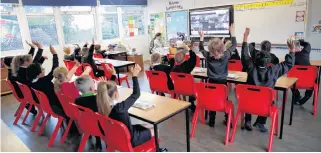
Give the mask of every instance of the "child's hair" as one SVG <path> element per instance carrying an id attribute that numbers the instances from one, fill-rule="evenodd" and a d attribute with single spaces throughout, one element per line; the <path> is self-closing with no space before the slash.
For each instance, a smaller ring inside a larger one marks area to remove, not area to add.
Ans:
<path id="1" fill-rule="evenodd" d="M 67 76 L 68 74 L 68 70 L 64 67 L 58 67 L 53 71 L 53 75 L 55 79 L 54 82 L 54 88 L 55 92 L 59 92 L 61 89 L 61 84 L 66 81 Z"/>
<path id="2" fill-rule="evenodd" d="M 98 111 L 102 114 L 106 116 L 108 116 L 110 113 L 112 108 L 112 104 L 111 104 L 113 100 L 112 99 L 113 94 L 117 91 L 117 87 L 115 83 L 116 82 L 108 81 L 101 81 L 98 83 L 96 99 Z"/>
<path id="3" fill-rule="evenodd" d="M 156 37 L 162 36 L 160 35 L 162 34 L 158 32 L 157 34 L 156 32 L 154 39 L 156 39 Z"/>
<path id="4" fill-rule="evenodd" d="M 27 78 L 30 82 L 31 81 L 37 78 L 38 75 L 42 73 L 42 69 L 40 64 L 38 63 L 34 63 L 30 64 L 27 68 Z"/>
<path id="5" fill-rule="evenodd" d="M 271 42 L 270 42 L 266 40 L 262 42 L 261 45 L 261 50 L 270 52 L 271 50 Z"/>
<path id="6" fill-rule="evenodd" d="M 96 51 L 101 49 L 101 45 L 97 44 L 97 46 L 96 44 L 94 48 Z"/>
<path id="7" fill-rule="evenodd" d="M 176 63 L 180 65 L 181 64 L 184 62 L 185 58 L 185 52 L 183 51 L 179 51 L 175 54 L 174 58 Z"/>
<path id="8" fill-rule="evenodd" d="M 211 40 L 209 45 L 208 46 L 209 52 L 211 52 L 213 57 L 216 59 L 221 59 L 219 58 L 223 57 L 225 48 L 224 44 L 221 39 L 217 38 L 213 38 L 215 39 Z"/>
<path id="9" fill-rule="evenodd" d="M 64 47 L 63 50 L 65 54 L 70 55 L 71 51 L 72 50 L 68 47 Z"/>
<path id="10" fill-rule="evenodd" d="M 153 53 L 151 57 L 151 64 L 160 63 L 161 61 L 161 55 L 158 53 Z"/>
<path id="11" fill-rule="evenodd" d="M 13 76 L 17 76 L 17 73 L 20 67 L 21 66 L 26 62 L 30 60 L 31 58 L 32 60 L 32 56 L 28 54 L 26 55 L 21 55 L 15 56 L 12 60 L 11 66 L 12 70 L 12 74 Z"/>
<path id="12" fill-rule="evenodd" d="M 83 56 L 87 56 L 89 52 L 89 48 L 87 47 L 83 47 L 81 51 L 81 55 Z"/>
<path id="13" fill-rule="evenodd" d="M 256 55 L 255 60 L 255 64 L 260 67 L 266 67 L 271 61 L 271 56 L 269 52 L 267 51 L 261 51 Z"/>
<path id="14" fill-rule="evenodd" d="M 11 63 L 12 63 L 14 57 L 12 56 L 8 56 L 3 59 L 3 63 L 8 67 L 10 68 L 11 67 Z"/>
<path id="15" fill-rule="evenodd" d="M 83 93 L 89 92 L 91 87 L 92 87 L 93 83 L 94 83 L 93 80 L 90 75 L 83 75 L 79 77 L 75 80 L 75 85 L 80 92 Z"/>

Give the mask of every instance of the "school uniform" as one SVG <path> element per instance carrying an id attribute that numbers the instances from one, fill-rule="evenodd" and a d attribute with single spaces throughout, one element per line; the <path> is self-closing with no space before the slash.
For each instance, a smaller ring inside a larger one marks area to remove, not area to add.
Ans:
<path id="1" fill-rule="evenodd" d="M 310 61 L 310 57 L 311 47 L 310 43 L 306 42 L 303 40 L 299 40 L 300 44 L 300 46 L 303 46 L 303 48 L 300 52 L 296 52 L 295 55 L 295 65 L 303 65 L 307 66 L 311 65 Z M 298 89 L 292 89 L 292 91 L 296 98 L 297 101 L 298 99 L 300 104 L 304 104 L 306 101 L 310 99 L 313 93 L 313 90 L 306 90 L 305 95 L 303 99 L 300 99 L 300 93 Z"/>
<path id="2" fill-rule="evenodd" d="M 275 54 L 271 53 L 270 52 L 271 58 L 271 62 L 273 65 L 278 64 L 279 64 L 279 59 Z"/>
<path id="3" fill-rule="evenodd" d="M 246 71 L 248 75 L 247 80 L 247 84 L 267 87 L 274 88 L 276 82 L 278 78 L 285 74 L 293 67 L 295 59 L 294 53 L 290 53 L 285 56 L 285 61 L 278 64 L 272 66 L 260 67 L 254 64 L 253 59 L 249 56 L 248 46 L 246 42 L 243 42 L 242 49 L 242 57 L 241 59 L 244 67 L 246 67 Z M 258 117 L 255 123 L 265 124 L 266 122 L 266 117 L 258 116 Z M 245 121 L 251 121 L 251 114 L 245 114 Z"/>
<path id="4" fill-rule="evenodd" d="M 236 48 L 233 52 L 232 50 L 232 54 L 229 60 L 240 60 L 241 59 L 237 49 Z"/>
<path id="5" fill-rule="evenodd" d="M 94 45 L 92 44 L 89 49 L 88 55 L 85 57 L 84 58 L 83 63 L 87 63 L 90 64 L 94 73 L 95 77 L 100 77 L 105 75 L 103 70 L 98 69 L 97 65 L 95 63 L 94 59 L 93 59 Z"/>
<path id="6" fill-rule="evenodd" d="M 207 74 L 209 78 L 209 83 L 222 84 L 228 85 L 227 84 L 228 68 L 228 61 L 231 57 L 234 50 L 235 51 L 237 43 L 235 37 L 232 37 L 231 39 L 232 41 L 232 45 L 225 51 L 223 56 L 219 59 L 215 59 L 214 57 L 210 55 L 210 52 L 204 50 L 203 41 L 201 41 L 199 47 L 203 54 L 206 59 L 207 63 Z M 214 121 L 215 122 L 216 111 L 210 111 L 210 120 Z M 225 112 L 225 116 L 227 119 L 227 115 Z"/>
<path id="7" fill-rule="evenodd" d="M 106 50 L 96 50 L 97 55 L 98 54 L 101 54 L 103 58 L 106 58 L 108 56 L 104 53 L 106 53 Z"/>
<path id="8" fill-rule="evenodd" d="M 173 90 L 174 88 L 174 86 L 171 79 L 170 75 L 171 69 L 172 67 L 168 65 L 164 64 L 159 64 L 161 63 L 153 65 L 149 68 L 151 69 L 149 70 L 160 71 L 164 72 L 167 76 L 167 85 L 169 90 Z"/>
<path id="9" fill-rule="evenodd" d="M 140 96 L 140 90 L 138 81 L 137 77 L 132 77 L 133 83 L 133 92 L 127 99 L 120 103 L 115 104 L 112 108 L 111 113 L 110 111 L 109 117 L 113 119 L 121 122 L 126 125 L 131 135 L 131 142 L 133 147 L 139 146 L 140 145 L 150 140 L 151 138 L 151 134 L 150 130 L 146 128 L 141 125 L 132 125 L 128 111 L 128 110 L 136 101 Z"/>

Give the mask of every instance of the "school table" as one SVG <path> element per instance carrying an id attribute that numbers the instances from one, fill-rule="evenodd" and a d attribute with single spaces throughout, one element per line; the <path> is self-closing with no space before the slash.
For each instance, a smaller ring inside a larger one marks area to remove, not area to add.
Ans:
<path id="1" fill-rule="evenodd" d="M 188 102 L 178 100 L 167 97 L 160 96 L 153 94 L 145 92 L 141 92 L 141 94 L 138 100 L 137 101 L 155 104 L 155 107 L 152 108 L 148 110 L 144 110 L 133 107 L 130 108 L 129 111 L 130 116 L 151 124 L 152 124 L 154 128 L 155 138 L 155 142 L 157 150 L 158 152 L 159 150 L 158 133 L 158 124 L 159 124 L 176 115 L 183 111 L 185 111 L 186 117 L 186 136 L 187 148 L 187 152 L 190 152 L 190 141 L 189 118 L 189 113 L 188 109 L 191 104 Z M 120 99 L 118 100 L 122 101 L 124 100 L 131 95 L 133 90 L 131 88 L 121 87 L 118 90 Z"/>
<path id="2" fill-rule="evenodd" d="M 279 139 L 282 139 L 283 133 L 284 114 L 285 110 L 285 105 L 287 94 L 287 90 L 293 87 L 294 89 L 298 79 L 284 76 L 281 76 L 277 81 L 275 85 L 274 89 L 283 91 L 282 111 L 281 118 L 280 130 L 280 134 Z M 231 83 L 240 84 L 245 84 L 247 80 L 247 74 L 246 72 L 234 71 L 228 71 L 229 74 L 233 74 L 239 77 L 235 79 L 227 78 L 227 82 Z M 207 69 L 205 68 L 196 68 L 190 73 L 196 78 L 206 79 L 208 78 L 207 73 Z M 293 106 L 295 102 L 295 99 L 293 95 L 292 99 L 290 116 L 290 120 L 289 125 L 293 124 L 292 123 L 293 110 Z"/>
<path id="3" fill-rule="evenodd" d="M 102 63 L 109 63 L 113 65 L 115 69 L 117 74 L 118 80 L 119 86 L 120 84 L 120 71 L 119 69 L 123 67 L 126 67 L 135 65 L 135 62 L 129 61 L 114 60 L 110 59 L 102 59 L 94 58 L 96 64 L 99 65 Z"/>

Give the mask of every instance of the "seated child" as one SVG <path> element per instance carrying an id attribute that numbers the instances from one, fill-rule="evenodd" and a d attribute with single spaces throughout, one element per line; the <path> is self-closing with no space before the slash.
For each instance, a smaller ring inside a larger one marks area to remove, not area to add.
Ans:
<path id="1" fill-rule="evenodd" d="M 279 64 L 279 60 L 277 56 L 275 54 L 271 53 L 271 43 L 268 41 L 266 40 L 262 42 L 261 45 L 261 49 L 262 51 L 266 51 L 270 53 L 271 58 L 271 62 L 273 65 L 278 64 Z"/>
<path id="2" fill-rule="evenodd" d="M 94 58 L 93 60 L 94 45 L 95 47 L 94 43 L 95 43 L 93 38 L 92 43 L 92 44 L 89 49 L 86 46 L 82 48 L 82 63 L 87 63 L 91 65 L 92 69 L 92 70 L 94 73 L 95 77 L 97 77 L 97 78 L 105 75 L 103 70 L 99 69 L 95 63 Z"/>
<path id="3" fill-rule="evenodd" d="M 98 44 L 94 46 L 95 52 L 96 53 L 101 54 L 103 58 L 106 58 L 108 56 L 104 53 L 106 53 L 106 50 L 102 50 L 101 47 L 102 46 Z"/>
<path id="4" fill-rule="evenodd" d="M 71 54 L 71 51 L 70 47 L 64 47 L 63 50 L 65 54 L 64 55 L 64 60 L 69 60 L 73 61 L 75 59 L 74 54 Z"/>
<path id="5" fill-rule="evenodd" d="M 225 51 L 225 47 L 223 41 L 218 38 L 213 39 L 208 46 L 209 52 L 205 51 L 204 50 L 203 42 L 204 38 L 204 34 L 203 31 L 199 31 L 200 37 L 200 43 L 199 47 L 207 61 L 207 72 L 209 79 L 209 83 L 222 84 L 223 84 L 227 85 L 228 67 L 228 61 L 232 55 L 232 52 L 235 51 L 237 43 L 236 41 L 234 29 L 233 25 L 231 25 L 230 28 L 232 43 L 229 48 L 228 47 Z M 209 125 L 210 127 L 214 127 L 215 123 L 216 112 L 214 111 L 210 111 L 210 118 Z M 224 121 L 225 125 L 227 120 L 227 115 L 225 112 L 225 123 Z"/>
<path id="6" fill-rule="evenodd" d="M 276 83 L 277 79 L 289 71 L 293 67 L 295 59 L 294 55 L 295 51 L 294 38 L 289 38 L 287 43 L 288 43 L 290 53 L 285 56 L 285 61 L 281 63 L 271 66 L 267 66 L 271 61 L 271 54 L 266 51 L 261 51 L 256 55 L 255 59 L 252 59 L 249 54 L 247 42 L 249 33 L 250 33 L 250 29 L 246 28 L 244 35 L 242 49 L 242 59 L 243 67 L 246 67 L 246 71 L 248 75 L 247 80 L 247 84 L 267 87 L 274 88 Z M 253 126 L 257 127 L 262 132 L 266 132 L 267 130 L 264 125 L 266 122 L 266 117 L 258 116 L 256 121 Z M 252 130 L 251 121 L 251 114 L 245 114 L 245 125 L 244 125 L 246 130 L 250 131 Z"/>

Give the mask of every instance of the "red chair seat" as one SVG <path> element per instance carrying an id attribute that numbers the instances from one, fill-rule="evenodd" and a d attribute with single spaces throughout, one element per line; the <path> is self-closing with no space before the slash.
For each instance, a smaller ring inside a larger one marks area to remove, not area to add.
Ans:
<path id="1" fill-rule="evenodd" d="M 174 98 L 174 94 L 173 90 L 169 90 L 168 87 L 168 78 L 165 72 L 159 71 L 152 71 L 146 70 L 146 75 L 149 82 L 149 85 L 152 92 L 154 94 L 155 90 L 157 92 L 166 93 L 170 94 L 172 98 Z"/>
<path id="2" fill-rule="evenodd" d="M 151 140 L 148 141 L 143 144 L 138 146 L 132 149 L 134 149 L 134 152 L 156 152 L 156 150 L 155 137 L 152 137 Z"/>

